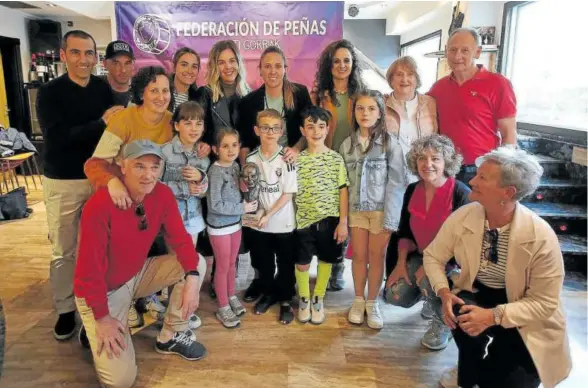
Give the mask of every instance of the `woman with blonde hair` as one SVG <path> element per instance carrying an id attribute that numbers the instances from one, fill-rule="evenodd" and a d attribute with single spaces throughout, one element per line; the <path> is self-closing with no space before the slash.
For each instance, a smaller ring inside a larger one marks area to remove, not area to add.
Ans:
<path id="1" fill-rule="evenodd" d="M 203 139 L 209 145 L 213 144 L 217 131 L 221 128 L 236 128 L 239 116 L 238 107 L 240 99 L 249 93 L 250 89 L 246 81 L 246 72 L 244 63 L 236 43 L 231 40 L 223 40 L 215 43 L 211 49 L 208 58 L 207 71 L 205 80 L 206 84 L 198 89 L 196 95 L 196 100 L 205 110 L 205 133 Z"/>
<path id="2" fill-rule="evenodd" d="M 260 58 L 259 66 L 260 74 L 264 82 L 262 86 L 242 99 L 239 110 L 240 118 L 238 128 L 242 139 L 241 162 L 245 160 L 247 153 L 259 145 L 259 138 L 255 135 L 254 130 L 257 114 L 266 109 L 274 109 L 281 114 L 283 133 L 278 142 L 285 150 L 285 158 L 287 162 L 294 162 L 297 155 L 304 147 L 305 143 L 300 130 L 303 125 L 301 113 L 306 107 L 312 104 L 308 90 L 304 85 L 290 81 L 287 76 L 288 64 L 283 52 L 278 46 L 269 46 L 263 52 Z"/>

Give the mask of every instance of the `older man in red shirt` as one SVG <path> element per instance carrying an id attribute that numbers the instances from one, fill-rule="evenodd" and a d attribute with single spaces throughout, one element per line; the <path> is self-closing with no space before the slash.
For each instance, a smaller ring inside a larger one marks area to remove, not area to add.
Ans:
<path id="1" fill-rule="evenodd" d="M 489 72 L 481 65 L 476 65 L 475 60 L 479 58 L 482 50 L 480 36 L 477 31 L 469 28 L 460 28 L 451 33 L 446 47 L 447 61 L 452 70 L 451 74 L 437 81 L 427 93 L 436 99 L 440 133 L 448 136 L 454 143 L 456 148 L 464 157 L 462 169 L 456 178 L 466 183 L 476 174 L 475 159 L 502 145 L 516 146 L 516 98 L 510 81 L 500 74 Z"/>
<path id="2" fill-rule="evenodd" d="M 126 388 L 133 385 L 137 372 L 134 349 L 126 323 L 130 305 L 133 299 L 150 295 L 168 286 L 175 285 L 171 295 L 162 330 L 158 336 L 155 347 L 157 352 L 165 354 L 176 354 L 187 360 L 198 360 L 206 354 L 205 348 L 195 340 L 195 336 L 188 328 L 188 317 L 198 307 L 200 274 L 197 270 L 198 260 L 191 238 L 185 229 L 173 192 L 165 185 L 158 182 L 163 166 L 163 156 L 159 146 L 148 140 L 137 140 L 124 147 L 121 169 L 123 176 L 122 180 L 134 204 L 129 209 L 119 209 L 114 205 L 106 188 L 99 189 L 86 203 L 81 216 L 79 250 L 74 279 L 75 300 L 87 334 L 99 381 L 106 387 Z M 148 251 L 160 230 L 174 254 L 148 258 Z"/>

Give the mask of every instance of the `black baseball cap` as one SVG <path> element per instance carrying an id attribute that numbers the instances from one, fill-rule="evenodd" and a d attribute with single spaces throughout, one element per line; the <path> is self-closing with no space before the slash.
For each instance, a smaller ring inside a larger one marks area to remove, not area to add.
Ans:
<path id="1" fill-rule="evenodd" d="M 135 59 L 132 48 L 127 42 L 121 40 L 117 40 L 109 43 L 106 48 L 105 59 L 111 59 L 119 55 L 125 55 L 129 56 L 133 61 Z"/>

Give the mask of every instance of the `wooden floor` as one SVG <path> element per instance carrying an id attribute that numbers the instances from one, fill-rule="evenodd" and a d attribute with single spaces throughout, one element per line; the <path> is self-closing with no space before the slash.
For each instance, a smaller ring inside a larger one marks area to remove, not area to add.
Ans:
<path id="1" fill-rule="evenodd" d="M 438 379 L 444 369 L 456 364 L 457 351 L 453 341 L 444 351 L 432 352 L 421 347 L 420 340 L 428 324 L 419 316 L 421 303 L 409 310 L 383 305 L 385 328 L 378 332 L 364 326 L 358 327 L 346 323 L 346 313 L 353 296 L 349 270 L 346 290 L 326 294 L 327 321 L 319 326 L 295 323 L 285 327 L 277 322 L 276 307 L 263 316 L 254 316 L 249 309 L 239 329 L 227 330 L 214 319 L 215 304 L 202 292 L 200 315 L 204 325 L 196 331 L 198 338 L 208 349 L 207 358 L 197 362 L 189 362 L 174 356 L 163 356 L 152 350 L 158 330 L 156 323 L 137 332 L 133 337 L 139 370 L 136 387 L 219 387 L 297 387 L 436 387 Z M 7 324 L 6 355 L 0 387 L 98 387 L 89 353 L 81 348 L 75 340 L 59 343 L 51 335 L 56 316 L 51 305 L 51 291 L 48 279 L 50 250 L 41 191 L 34 191 L 28 196 L 35 213 L 28 219 L 0 224 L 0 297 L 3 301 Z M 570 378 L 560 387 L 584 387 L 588 379 L 586 285 L 585 280 L 568 279 L 564 295 L 575 367 Z M 251 274 L 247 265 L 241 265 L 238 286 L 243 290 Z"/>

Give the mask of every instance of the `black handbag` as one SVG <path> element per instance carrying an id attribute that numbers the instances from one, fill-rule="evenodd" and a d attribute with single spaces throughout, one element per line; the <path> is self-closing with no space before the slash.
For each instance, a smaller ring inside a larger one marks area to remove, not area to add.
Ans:
<path id="1" fill-rule="evenodd" d="M 24 187 L 20 187 L 13 190 L 4 195 L 0 195 L 0 220 L 9 220 L 20 219 L 28 217 L 30 213 L 27 207 L 26 192 Z"/>

